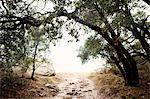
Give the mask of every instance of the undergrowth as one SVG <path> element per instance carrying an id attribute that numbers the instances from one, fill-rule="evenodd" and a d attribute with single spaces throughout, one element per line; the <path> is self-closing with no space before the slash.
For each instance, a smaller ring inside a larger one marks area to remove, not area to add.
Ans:
<path id="1" fill-rule="evenodd" d="M 145 66 L 142 66 L 138 68 L 140 79 L 139 78 L 140 82 L 140 86 L 138 87 L 133 87 L 127 86 L 126 87 L 125 82 L 123 78 L 119 72 L 119 71 L 112 69 L 113 68 L 108 69 L 108 68 L 104 70 L 93 73 L 88 77 L 94 81 L 100 97 L 98 98 L 107 99 L 150 99 L 150 86 L 149 77 L 148 79 L 149 74 L 147 71 L 146 73 Z"/>

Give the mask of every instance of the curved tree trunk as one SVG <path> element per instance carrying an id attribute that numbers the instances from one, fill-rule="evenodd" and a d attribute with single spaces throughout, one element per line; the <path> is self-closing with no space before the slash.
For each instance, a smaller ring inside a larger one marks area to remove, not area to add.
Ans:
<path id="1" fill-rule="evenodd" d="M 125 69 L 126 76 L 127 84 L 131 86 L 137 86 L 139 83 L 139 77 L 137 68 L 136 63 L 134 60 L 128 52 L 122 45 L 122 44 L 118 42 L 120 44 L 113 46 L 116 52 L 119 59 L 123 65 L 124 71 Z"/>
<path id="2" fill-rule="evenodd" d="M 93 30 L 94 30 L 104 38 L 115 50 L 117 54 L 117 57 L 121 60 L 119 61 L 123 64 L 123 68 L 125 71 L 125 73 L 127 80 L 126 80 L 128 85 L 131 86 L 137 86 L 139 84 L 139 80 L 138 77 L 139 79 L 138 72 L 136 62 L 135 62 L 130 54 L 123 46 L 119 40 L 117 40 L 117 42 L 119 45 L 113 44 L 116 43 L 115 41 L 114 43 L 114 37 L 115 39 L 116 35 L 112 28 L 111 27 L 107 27 L 110 33 L 112 33 L 110 38 L 110 34 L 109 36 L 108 33 L 103 33 L 101 28 L 97 26 L 87 22 L 71 13 L 69 14 L 70 13 L 66 13 L 62 12 L 61 14 L 60 12 L 58 16 L 66 16 L 71 19 L 75 20 L 76 22 L 80 22 L 79 23 L 87 26 Z M 110 26 L 108 22 L 107 26 Z"/>
<path id="3" fill-rule="evenodd" d="M 127 51 L 119 40 L 120 33 L 118 33 L 116 34 L 114 30 L 108 21 L 104 14 L 104 10 L 103 9 L 98 7 L 99 6 L 95 4 L 95 7 L 101 17 L 102 19 L 103 17 L 103 22 L 105 23 L 106 27 L 110 33 L 111 35 L 111 41 L 109 41 L 105 38 L 107 38 L 109 37 L 107 36 L 104 38 L 108 41 L 108 42 L 115 50 L 119 59 L 120 59 L 120 61 L 123 65 L 124 70 L 125 70 L 127 82 L 128 85 L 133 86 L 137 86 L 139 83 L 139 77 L 136 63 L 128 51 Z"/>

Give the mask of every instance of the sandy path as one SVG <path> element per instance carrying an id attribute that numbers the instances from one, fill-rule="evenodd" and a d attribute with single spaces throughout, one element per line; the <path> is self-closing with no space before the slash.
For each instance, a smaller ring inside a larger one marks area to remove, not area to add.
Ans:
<path id="1" fill-rule="evenodd" d="M 97 99 L 96 96 L 97 96 L 97 92 L 94 87 L 94 83 L 85 76 L 84 76 L 80 74 L 63 74 L 64 80 L 64 81 L 59 84 L 58 83 L 59 90 L 60 90 L 58 95 L 53 98 L 54 99 Z"/>

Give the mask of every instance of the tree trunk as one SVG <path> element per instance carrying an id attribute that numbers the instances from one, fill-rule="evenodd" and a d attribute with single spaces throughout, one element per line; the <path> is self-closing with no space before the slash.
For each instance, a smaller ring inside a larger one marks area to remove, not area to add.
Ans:
<path id="1" fill-rule="evenodd" d="M 116 35 L 112 28 L 110 27 L 108 27 L 108 28 L 111 34 L 112 33 L 113 33 L 111 38 L 108 34 L 109 33 L 103 33 L 101 28 L 97 26 L 87 22 L 88 21 L 85 21 L 78 17 L 73 14 L 63 13 L 62 13 L 58 16 L 66 16 L 71 19 L 73 19 L 77 22 L 79 22 L 79 23 L 87 26 L 93 30 L 94 30 L 104 38 L 115 50 L 119 59 L 120 59 L 120 61 L 123 65 L 123 69 L 125 70 L 125 74 L 127 79 L 127 84 L 131 86 L 137 86 L 139 83 L 139 79 L 138 72 L 137 68 L 136 63 L 133 59 L 129 53 L 123 46 L 119 40 L 118 43 L 119 45 L 118 46 L 114 45 L 114 40 L 113 40 Z M 109 26 L 111 25 L 106 25 Z"/>
<path id="2" fill-rule="evenodd" d="M 126 72 L 124 70 L 119 63 L 121 62 L 119 61 L 118 60 L 115 56 L 111 56 L 111 59 L 115 61 L 114 62 L 119 70 L 125 81 L 125 84 L 127 84 Z"/>
<path id="3" fill-rule="evenodd" d="M 37 53 L 38 43 L 38 41 L 35 46 L 34 56 L 33 60 L 33 64 L 32 68 L 33 66 L 31 78 L 33 80 L 34 79 L 35 69 L 35 62 Z"/>
<path id="4" fill-rule="evenodd" d="M 104 12 L 102 8 L 100 12 L 98 8 L 96 8 L 99 13 L 103 19 L 104 22 L 111 35 L 112 40 L 107 42 L 114 48 L 116 52 L 118 57 L 123 65 L 123 67 L 126 73 L 126 77 L 127 81 L 126 79 L 128 85 L 133 86 L 137 86 L 139 83 L 139 77 L 136 63 L 128 51 L 127 51 L 119 40 L 120 33 L 117 33 L 117 36 L 116 34 L 112 27 L 104 16 Z M 105 37 L 108 38 L 108 37 L 109 36 Z"/>
<path id="5" fill-rule="evenodd" d="M 35 63 L 37 52 L 38 47 L 39 43 L 39 39 L 38 38 L 40 37 L 37 37 L 37 40 L 35 42 L 35 47 L 33 60 L 33 64 L 32 68 L 33 66 L 32 71 L 31 79 L 34 80 L 35 70 Z"/>
<path id="6" fill-rule="evenodd" d="M 123 67 L 125 71 L 127 83 L 129 86 L 137 86 L 139 83 L 139 77 L 137 68 L 136 63 L 129 53 L 128 52 L 122 45 L 122 44 L 118 42 L 118 45 L 115 45 L 113 46 L 116 52 L 119 59 L 123 65 Z"/>
<path id="7" fill-rule="evenodd" d="M 140 35 L 142 34 L 137 30 L 137 27 L 133 26 L 132 32 L 136 39 L 138 39 L 142 46 L 145 52 L 147 57 L 145 58 L 148 60 L 150 60 L 149 57 L 150 59 L 150 50 L 148 42 L 145 40 L 144 36 Z"/>

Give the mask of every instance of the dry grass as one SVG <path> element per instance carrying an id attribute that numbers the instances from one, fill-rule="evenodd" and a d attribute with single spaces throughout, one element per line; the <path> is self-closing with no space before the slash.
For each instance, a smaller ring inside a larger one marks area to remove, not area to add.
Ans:
<path id="1" fill-rule="evenodd" d="M 4 79 L 2 79 L 3 85 L 2 83 L 1 92 L 0 98 L 31 98 L 35 97 L 33 98 L 44 97 L 49 97 L 57 95 L 58 91 L 58 89 L 55 85 L 55 84 L 60 82 L 61 80 L 61 78 L 57 76 L 51 76 L 53 77 L 46 76 L 36 75 L 35 80 L 32 80 L 28 78 L 21 78 L 15 75 L 10 77 L 11 76 L 4 77 Z M 48 84 L 53 88 L 49 88 L 45 85 Z"/>
<path id="2" fill-rule="evenodd" d="M 116 75 L 114 74 L 110 71 L 104 73 L 100 72 L 102 73 L 95 73 L 91 74 L 89 78 L 93 80 L 95 83 L 97 87 L 98 93 L 100 97 L 100 99 L 103 97 L 103 99 L 150 99 L 150 97 L 149 88 L 150 88 L 148 84 L 148 80 L 147 75 L 149 74 L 145 74 L 145 71 L 141 69 L 139 70 L 140 74 L 140 86 L 138 87 L 133 87 L 125 86 L 125 85 L 124 81 L 122 77 L 119 76 L 121 75 Z"/>

